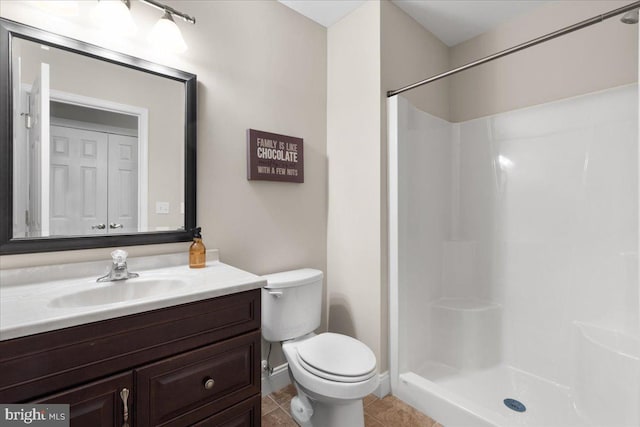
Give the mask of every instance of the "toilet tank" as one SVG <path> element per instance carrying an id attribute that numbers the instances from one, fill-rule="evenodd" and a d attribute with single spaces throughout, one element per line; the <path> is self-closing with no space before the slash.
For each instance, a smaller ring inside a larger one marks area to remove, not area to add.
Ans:
<path id="1" fill-rule="evenodd" d="M 267 284 L 262 290 L 262 335 L 265 340 L 271 342 L 277 342 L 299 337 L 311 332 L 320 326 L 321 317 L 323 272 L 319 270 L 307 268 L 296 270 L 266 275 L 262 277 L 267 280 Z"/>

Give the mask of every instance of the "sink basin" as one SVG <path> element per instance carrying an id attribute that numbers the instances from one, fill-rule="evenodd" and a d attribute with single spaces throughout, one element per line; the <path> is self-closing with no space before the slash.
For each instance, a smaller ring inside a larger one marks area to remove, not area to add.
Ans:
<path id="1" fill-rule="evenodd" d="M 49 307 L 65 308 L 91 306 L 110 304 L 160 296 L 188 286 L 186 282 L 174 279 L 129 279 L 129 280 L 106 283 L 98 287 L 59 297 L 51 300 Z"/>

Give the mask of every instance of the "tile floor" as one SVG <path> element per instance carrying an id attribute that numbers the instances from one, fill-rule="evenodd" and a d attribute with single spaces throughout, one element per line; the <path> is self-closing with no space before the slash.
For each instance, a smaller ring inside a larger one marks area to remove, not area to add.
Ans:
<path id="1" fill-rule="evenodd" d="M 390 395 L 380 399 L 372 394 L 364 398 L 365 427 L 442 427 L 442 425 L 396 398 Z M 268 427 L 281 426 L 288 427 L 298 427 L 290 415 L 290 400 L 296 395 L 295 386 L 290 385 L 280 390 L 262 398 L 262 412 L 261 427 Z"/>

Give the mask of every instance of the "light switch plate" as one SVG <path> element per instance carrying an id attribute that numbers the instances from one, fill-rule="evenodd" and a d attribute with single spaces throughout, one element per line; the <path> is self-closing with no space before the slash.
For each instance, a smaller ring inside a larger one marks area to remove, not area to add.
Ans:
<path id="1" fill-rule="evenodd" d="M 169 214 L 170 206 L 169 202 L 156 202 L 156 214 Z"/>

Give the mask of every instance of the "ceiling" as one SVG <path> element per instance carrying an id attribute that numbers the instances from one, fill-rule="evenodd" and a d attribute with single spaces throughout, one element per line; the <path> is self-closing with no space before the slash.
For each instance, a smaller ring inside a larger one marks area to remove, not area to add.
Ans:
<path id="1" fill-rule="evenodd" d="M 326 27 L 330 27 L 352 11 L 363 4 L 366 0 L 277 0 L 280 2 L 301 14 Z"/>
<path id="2" fill-rule="evenodd" d="M 548 2 L 539 0 L 427 0 L 391 0 L 395 4 L 420 23 L 448 46 L 453 46 L 476 36 L 518 15 L 524 14 L 536 7 Z M 358 7 L 363 4 L 366 0 L 278 0 L 282 3 L 324 26 L 329 27 Z"/>

